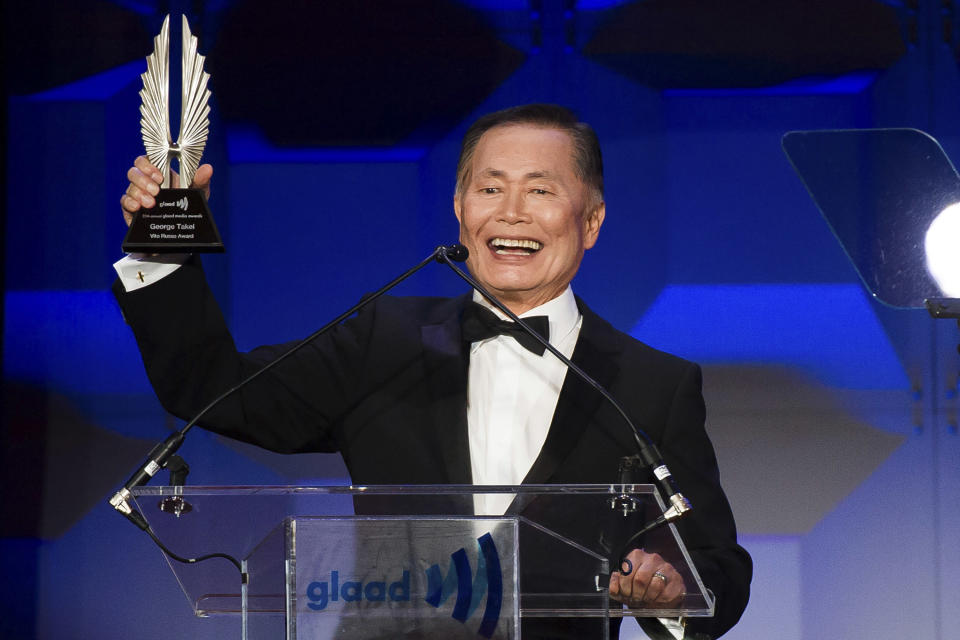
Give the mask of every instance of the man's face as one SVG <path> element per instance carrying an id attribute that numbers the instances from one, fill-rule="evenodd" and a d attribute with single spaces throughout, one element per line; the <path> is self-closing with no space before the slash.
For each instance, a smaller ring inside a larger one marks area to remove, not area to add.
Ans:
<path id="1" fill-rule="evenodd" d="M 576 273 L 584 252 L 595 244 L 604 214 L 603 204 L 588 213 L 584 210 L 590 201 L 587 188 L 575 173 L 572 141 L 566 132 L 529 125 L 506 125 L 491 129 L 482 136 L 474 152 L 469 178 L 459 199 L 455 199 L 455 211 L 460 224 L 460 242 L 470 250 L 467 265 L 471 273 L 515 313 L 522 313 L 560 295 Z"/>

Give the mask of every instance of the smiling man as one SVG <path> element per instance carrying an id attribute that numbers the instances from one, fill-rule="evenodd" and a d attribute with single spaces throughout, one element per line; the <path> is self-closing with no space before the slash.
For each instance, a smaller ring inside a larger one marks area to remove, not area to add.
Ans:
<path id="1" fill-rule="evenodd" d="M 585 251 L 595 245 L 606 209 L 602 199 L 602 167 L 586 152 L 577 154 L 574 135 L 580 136 L 579 148 L 597 145 L 591 130 L 576 127 L 576 123 L 568 130 L 520 122 L 487 126 L 509 116 L 499 113 L 482 118 L 467 134 L 461 156 L 454 206 L 460 225 L 460 240 L 471 252 L 467 264 L 472 274 L 515 313 L 521 314 L 562 295 L 576 273 Z M 546 122 L 550 108 L 541 107 Z M 526 111 L 536 115 L 536 107 L 529 107 Z"/>
<path id="2" fill-rule="evenodd" d="M 340 451 L 355 484 L 433 484 L 616 483 L 619 459 L 634 452 L 635 445 L 620 417 L 551 353 L 521 345 L 486 301 L 477 294 L 452 299 L 384 297 L 211 412 L 201 427 L 279 452 Z M 645 621 L 644 630 L 653 638 L 720 636 L 738 621 L 749 597 L 750 557 L 737 543 L 733 517 L 720 485 L 714 452 L 705 431 L 699 367 L 651 348 L 612 328 L 572 294 L 570 284 L 586 251 L 595 245 L 604 219 L 602 156 L 595 133 L 568 110 L 554 105 L 525 105 L 483 116 L 465 134 L 458 167 L 454 209 L 460 224 L 460 240 L 469 250 L 468 269 L 510 309 L 526 318 L 539 317 L 549 341 L 610 391 L 655 441 L 694 509 L 677 525 L 704 582 L 716 596 L 716 616 L 691 620 L 684 631 L 674 620 L 665 628 Z M 129 256 L 118 262 L 114 291 L 137 338 L 152 383 L 166 409 L 182 418 L 192 416 L 210 399 L 287 349 L 283 344 L 238 354 L 196 258 L 157 261 Z M 634 571 L 611 577 L 610 594 L 629 605 L 668 605 L 680 599 L 686 587 L 680 574 L 659 555 L 638 549 L 631 554 Z M 126 218 L 153 201 L 160 172 L 138 157 L 121 203 Z M 524 622 L 524 638 L 582 638 L 571 621 L 541 631 Z M 503 514 L 511 502 L 490 494 L 475 504 L 477 513 Z M 207 189 L 212 170 L 201 166 L 194 185 Z"/>

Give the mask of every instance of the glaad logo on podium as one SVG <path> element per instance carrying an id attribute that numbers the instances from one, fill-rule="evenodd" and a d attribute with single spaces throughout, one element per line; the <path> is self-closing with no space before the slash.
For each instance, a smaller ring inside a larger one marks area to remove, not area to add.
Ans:
<path id="1" fill-rule="evenodd" d="M 487 533 L 477 539 L 478 550 L 476 575 L 472 572 L 466 549 L 461 548 L 450 555 L 450 562 L 446 577 L 436 563 L 424 570 L 427 586 L 424 601 L 434 608 L 440 608 L 456 593 L 451 617 L 463 624 L 474 615 L 486 594 L 486 602 L 477 634 L 490 639 L 495 632 L 499 621 L 503 598 L 503 580 L 499 555 L 491 535 Z M 371 602 L 411 602 L 411 570 L 402 570 L 400 579 L 389 583 L 385 580 L 364 582 L 352 580 L 342 581 L 339 570 L 332 570 L 329 581 L 312 581 L 307 588 L 308 608 L 314 611 L 323 611 L 333 602 L 359 602 L 365 600 Z"/>
<path id="2" fill-rule="evenodd" d="M 438 608 L 447 601 L 455 590 L 457 594 L 451 617 L 461 622 L 466 622 L 477 609 L 486 591 L 486 604 L 478 632 L 482 637 L 491 638 L 496 629 L 502 604 L 502 576 L 500 562 L 496 547 L 490 534 L 487 533 L 477 539 L 479 550 L 476 576 L 472 578 L 471 569 L 464 547 L 451 554 L 447 576 L 443 577 L 439 566 L 435 564 L 426 570 L 428 585 L 426 603 Z"/>
<path id="3" fill-rule="evenodd" d="M 307 595 L 310 601 L 307 605 L 311 610 L 318 611 L 324 610 L 331 601 L 335 602 L 341 599 L 345 602 L 357 602 L 365 599 L 369 601 L 385 601 L 388 597 L 392 601 L 410 601 L 410 572 L 406 570 L 402 571 L 401 580 L 390 583 L 388 588 L 386 581 L 373 581 L 365 584 L 360 581 L 344 581 L 341 586 L 339 571 L 335 570 L 331 572 L 330 581 L 315 581 L 310 583 L 307 589 Z"/>

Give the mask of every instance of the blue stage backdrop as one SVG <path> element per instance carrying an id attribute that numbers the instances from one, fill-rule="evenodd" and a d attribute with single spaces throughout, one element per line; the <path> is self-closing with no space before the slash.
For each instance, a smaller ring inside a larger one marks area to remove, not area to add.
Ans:
<path id="1" fill-rule="evenodd" d="M 915 312 L 893 311 L 872 301 L 779 148 L 782 134 L 796 129 L 910 126 L 930 131 L 958 158 L 960 130 L 955 2 L 843 0 L 703 3 L 692 0 L 452 0 L 323 2 L 38 0 L 4 5 L 7 127 L 0 476 L 0 638 L 239 638 L 236 618 L 195 619 L 157 548 L 106 503 L 150 447 L 180 424 L 164 413 L 151 392 L 133 340 L 109 291 L 125 228 L 118 205 L 130 161 L 140 153 L 138 79 L 165 12 L 187 12 L 212 76 L 213 114 L 205 160 L 215 165 L 211 205 L 228 251 L 203 261 L 240 347 L 300 338 L 458 234 L 451 204 L 459 139 L 474 117 L 526 101 L 568 104 L 597 129 L 605 152 L 607 216 L 597 247 L 588 253 L 573 287 L 596 311 L 641 340 L 704 364 L 710 430 L 742 535 L 757 564 L 752 605 L 728 638 L 953 638 L 960 625 L 960 501 L 956 329 Z M 184 446 L 193 484 L 297 484 L 349 482 L 336 455 L 278 456 L 196 430 Z M 438 264 L 403 285 L 400 292 L 421 295 L 459 294 L 464 285 Z"/>

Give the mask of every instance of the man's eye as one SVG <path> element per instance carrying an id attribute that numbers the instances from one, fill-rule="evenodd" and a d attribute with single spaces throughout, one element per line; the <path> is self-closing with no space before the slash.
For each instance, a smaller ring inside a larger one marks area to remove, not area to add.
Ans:
<path id="1" fill-rule="evenodd" d="M 546 195 L 550 192 L 545 189 L 540 188 L 536 188 L 531 190 L 532 193 L 536 195 Z"/>
<path id="2" fill-rule="evenodd" d="M 500 190 L 496 187 L 484 187 L 486 188 L 481 188 L 481 193 L 488 194 L 494 194 L 498 192 Z"/>

